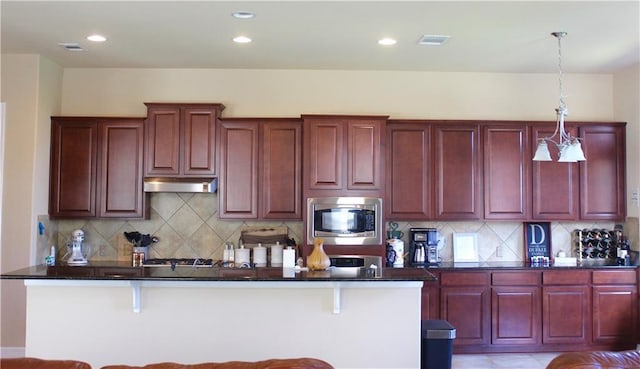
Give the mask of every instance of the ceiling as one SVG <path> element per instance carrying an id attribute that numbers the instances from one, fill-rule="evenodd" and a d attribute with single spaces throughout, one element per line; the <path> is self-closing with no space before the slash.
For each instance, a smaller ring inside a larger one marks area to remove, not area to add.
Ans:
<path id="1" fill-rule="evenodd" d="M 0 4 L 1 18 L 1 53 L 38 53 L 64 67 L 313 69 L 466 72 L 545 73 L 558 71 L 557 42 L 550 32 L 565 31 L 569 34 L 562 40 L 562 67 L 568 73 L 610 73 L 640 62 L 640 1 L 277 1 L 22 1 L 2 0 Z M 440 46 L 418 45 L 417 40 L 424 34 L 449 35 L 450 39 Z M 257 15 L 252 19 L 236 19 L 230 15 L 235 11 L 251 11 Z M 57 45 L 62 42 L 78 43 L 85 51 L 68 51 Z M 108 40 L 102 43 L 90 43 L 85 37 L 93 33 L 103 34 Z M 251 37 L 254 42 L 236 45 L 231 38 L 241 34 Z M 398 43 L 387 47 L 376 44 L 381 37 L 394 37 Z"/>

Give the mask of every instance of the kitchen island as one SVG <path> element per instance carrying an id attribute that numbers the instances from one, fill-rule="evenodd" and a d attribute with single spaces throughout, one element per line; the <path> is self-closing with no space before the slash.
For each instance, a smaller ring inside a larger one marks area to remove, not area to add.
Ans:
<path id="1" fill-rule="evenodd" d="M 420 364 L 421 291 L 423 284 L 436 279 L 425 269 L 382 269 L 377 271 L 366 268 L 353 272 L 331 270 L 318 272 L 297 272 L 280 268 L 254 268 L 130 267 L 117 263 L 99 263 L 81 267 L 61 266 L 52 267 L 34 266 L 3 275 L 4 279 L 24 279 L 27 287 L 27 313 L 26 356 L 52 358 L 71 358 L 86 361 L 95 367 L 117 363 L 136 365 L 165 361 L 190 363 L 237 360 L 255 361 L 269 358 L 314 357 L 328 361 L 337 368 L 418 368 Z"/>

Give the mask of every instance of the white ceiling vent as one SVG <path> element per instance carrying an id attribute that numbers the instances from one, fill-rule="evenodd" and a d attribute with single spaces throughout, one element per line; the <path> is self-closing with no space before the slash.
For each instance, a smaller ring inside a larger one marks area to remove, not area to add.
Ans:
<path id="1" fill-rule="evenodd" d="M 83 51 L 83 48 L 77 43 L 58 43 L 58 45 L 68 51 Z"/>
<path id="2" fill-rule="evenodd" d="M 445 42 L 450 38 L 450 36 L 444 35 L 424 35 L 419 39 L 418 44 L 423 45 L 433 45 L 437 46 L 441 45 Z"/>

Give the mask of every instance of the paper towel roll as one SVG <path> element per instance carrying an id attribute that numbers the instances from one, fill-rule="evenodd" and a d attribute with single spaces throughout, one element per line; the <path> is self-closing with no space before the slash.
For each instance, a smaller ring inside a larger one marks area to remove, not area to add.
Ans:
<path id="1" fill-rule="evenodd" d="M 257 245 L 259 246 L 254 247 L 253 250 L 253 261 L 256 267 L 265 267 L 267 264 L 267 251 L 266 247 L 265 247 L 260 244 Z"/>
<path id="2" fill-rule="evenodd" d="M 277 244 L 271 246 L 271 266 L 282 266 L 283 260 L 283 247 L 281 244 L 277 243 Z"/>
<path id="3" fill-rule="evenodd" d="M 295 250 L 291 247 L 286 247 L 288 248 L 283 250 L 283 268 L 294 268 L 296 264 Z"/>
<path id="4" fill-rule="evenodd" d="M 235 249 L 235 264 L 236 266 L 240 266 L 244 263 L 249 264 L 250 262 L 250 249 L 248 248 L 239 248 Z"/>

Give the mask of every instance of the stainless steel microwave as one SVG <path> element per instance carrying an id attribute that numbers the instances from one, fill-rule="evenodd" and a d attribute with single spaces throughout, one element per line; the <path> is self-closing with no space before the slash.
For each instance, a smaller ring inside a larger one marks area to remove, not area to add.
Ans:
<path id="1" fill-rule="evenodd" d="M 383 241 L 382 206 L 382 199 L 369 197 L 325 197 L 321 198 L 307 198 L 307 243 L 312 245 L 315 238 L 319 237 L 323 238 L 326 245 L 381 245 Z"/>

